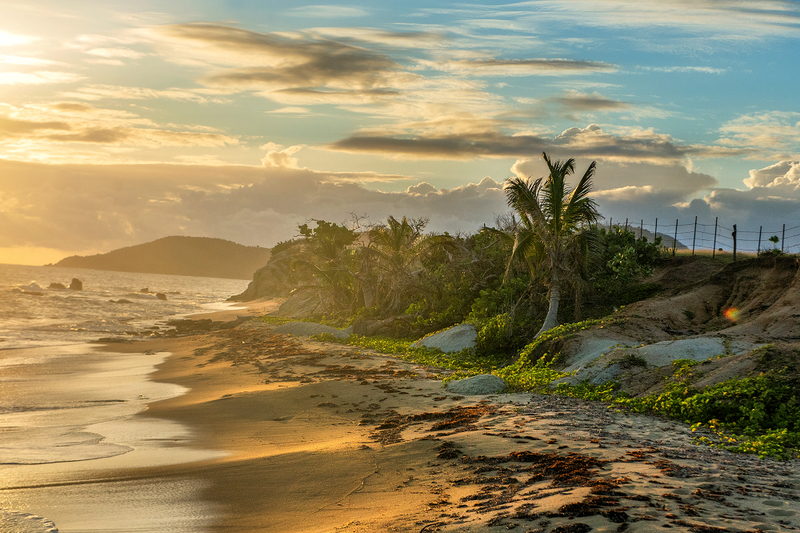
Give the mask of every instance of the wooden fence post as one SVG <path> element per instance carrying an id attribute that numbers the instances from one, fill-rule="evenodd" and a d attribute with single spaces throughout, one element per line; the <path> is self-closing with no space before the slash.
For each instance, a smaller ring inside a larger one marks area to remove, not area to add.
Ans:
<path id="1" fill-rule="evenodd" d="M 696 255 L 695 254 L 696 233 L 697 231 L 697 221 L 698 217 L 696 215 L 694 225 L 693 241 L 692 252 L 692 256 Z"/>
<path id="2" fill-rule="evenodd" d="M 760 226 L 759 229 L 759 233 L 757 249 L 757 255 L 760 254 L 760 245 L 762 236 L 762 232 L 763 226 Z"/>
<path id="3" fill-rule="evenodd" d="M 676 219 L 675 230 L 673 245 L 673 257 L 674 257 L 676 253 L 677 239 L 678 225 L 679 219 Z"/>
<path id="4" fill-rule="evenodd" d="M 783 254 L 784 250 L 784 246 L 785 230 L 785 222 L 783 225 L 781 241 L 781 251 Z"/>
<path id="5" fill-rule="evenodd" d="M 714 237 L 712 251 L 712 259 L 715 257 L 716 247 L 717 227 L 718 223 L 718 217 L 715 217 L 715 224 Z"/>
<path id="6" fill-rule="evenodd" d="M 733 242 L 733 262 L 737 261 L 736 260 L 737 242 L 737 225 L 733 223 L 733 230 L 732 234 Z"/>

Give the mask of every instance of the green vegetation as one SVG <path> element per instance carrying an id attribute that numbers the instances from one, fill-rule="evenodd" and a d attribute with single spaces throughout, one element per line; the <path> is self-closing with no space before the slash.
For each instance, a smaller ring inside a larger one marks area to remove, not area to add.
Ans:
<path id="1" fill-rule="evenodd" d="M 476 356 L 473 350 L 465 350 L 460 352 L 446 353 L 438 349 L 412 346 L 413 340 L 402 340 L 385 337 L 367 337 L 354 335 L 341 339 L 329 334 L 319 334 L 311 337 L 316 340 L 359 347 L 372 350 L 380 353 L 394 355 L 401 359 L 427 366 L 460 371 L 459 375 L 475 375 L 490 372 L 500 361 Z"/>
<path id="2" fill-rule="evenodd" d="M 425 220 L 389 217 L 384 224 L 362 227 L 356 219 L 349 226 L 315 220 L 316 227 L 298 226 L 298 237 L 274 247 L 268 267 L 271 295 L 288 297 L 306 318 L 261 317 L 272 324 L 307 319 L 338 327 L 350 325 L 355 333 L 343 340 L 324 334 L 314 338 L 382 352 L 424 365 L 449 370 L 446 380 L 490 372 L 504 379 L 511 391 L 528 391 L 609 402 L 611 406 L 634 412 L 659 414 L 684 421 L 699 431 L 696 442 L 766 457 L 785 458 L 797 456 L 800 449 L 800 385 L 797 369 L 776 370 L 775 352 L 767 350 L 763 355 L 766 370 L 761 376 L 725 382 L 700 390 L 692 385 L 698 362 L 677 360 L 661 394 L 632 399 L 615 382 L 603 385 L 552 383 L 569 375 L 558 370 L 561 346 L 581 329 L 601 329 L 620 320 L 611 311 L 655 294 L 662 288 L 647 279 L 666 255 L 658 236 L 653 243 L 619 227 L 602 229 L 595 226 L 599 216 L 590 195 L 593 163 L 573 190 L 564 181 L 574 170 L 574 160 L 552 162 L 545 154 L 550 176 L 532 182 L 513 178 L 506 183 L 508 202 L 515 212 L 472 235 L 428 234 Z M 477 331 L 476 348 L 454 353 L 412 346 L 412 340 L 464 321 L 473 325 Z M 646 368 L 645 360 L 630 354 L 619 362 L 626 369 Z M 690 322 L 696 315 L 686 308 L 682 313 Z"/>
<path id="3" fill-rule="evenodd" d="M 506 185 L 507 201 L 521 221 L 513 230 L 513 246 L 508 265 L 515 261 L 525 261 L 534 277 L 546 273 L 549 292 L 549 303 L 547 313 L 537 336 L 558 325 L 558 313 L 562 290 L 571 284 L 580 292 L 581 284 L 587 276 L 592 259 L 598 256 L 599 245 L 596 232 L 592 227 L 600 217 L 595 202 L 590 196 L 596 163 L 591 163 L 575 188 L 569 190 L 565 179 L 574 172 L 575 160 L 553 161 L 544 152 L 543 157 L 549 169 L 548 178 L 540 178 L 532 182 L 518 178 L 510 178 Z"/>

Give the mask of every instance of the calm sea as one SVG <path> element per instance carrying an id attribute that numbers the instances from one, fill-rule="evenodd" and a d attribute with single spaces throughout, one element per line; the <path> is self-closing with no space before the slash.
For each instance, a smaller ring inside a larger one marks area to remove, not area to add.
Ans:
<path id="1" fill-rule="evenodd" d="M 185 462 L 221 455 L 220 451 L 191 449 L 191 430 L 169 421 L 135 418 L 149 403 L 183 394 L 183 387 L 152 382 L 147 377 L 168 353 L 127 354 L 96 351 L 89 342 L 106 337 L 141 339 L 167 327 L 166 321 L 209 310 L 232 308 L 224 300 L 245 290 L 248 281 L 238 280 L 10 265 L 0 265 L 0 533 L 71 533 L 95 531 L 187 533 L 205 531 L 216 513 L 200 496 L 203 488 L 196 480 L 186 479 L 116 483 L 87 483 L 99 471 Z M 75 277 L 84 284 L 81 291 L 48 288 L 53 282 L 68 286 Z M 156 292 L 166 295 L 166 301 L 156 297 Z"/>

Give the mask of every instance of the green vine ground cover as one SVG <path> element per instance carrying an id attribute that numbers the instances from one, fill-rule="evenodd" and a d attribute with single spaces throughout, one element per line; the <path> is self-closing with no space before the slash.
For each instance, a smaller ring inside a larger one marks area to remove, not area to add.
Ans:
<path id="1" fill-rule="evenodd" d="M 559 384 L 551 388 L 552 381 L 570 375 L 552 368 L 557 358 L 546 353 L 537 359 L 530 357 L 544 343 L 587 328 L 602 327 L 615 319 L 609 318 L 564 325 L 550 331 L 525 347 L 511 365 L 501 357 L 477 357 L 471 349 L 453 353 L 444 353 L 437 349 L 413 347 L 412 341 L 378 337 L 361 337 L 354 335 L 342 340 L 326 334 L 314 336 L 317 340 L 346 344 L 393 355 L 405 360 L 453 371 L 446 379 L 457 379 L 484 373 L 491 373 L 505 380 L 510 391 L 525 391 L 546 394 L 557 394 L 586 400 L 607 402 L 610 406 L 633 412 L 661 415 L 690 424 L 699 433 L 694 443 L 722 448 L 735 452 L 756 454 L 763 458 L 785 459 L 800 458 L 800 384 L 796 377 L 788 377 L 785 370 L 772 371 L 757 377 L 730 380 L 699 390 L 691 386 L 688 379 L 698 362 L 684 360 L 676 361 L 664 393 L 634 398 L 619 390 L 619 385 L 614 382 L 599 386 L 583 383 L 576 385 Z"/>

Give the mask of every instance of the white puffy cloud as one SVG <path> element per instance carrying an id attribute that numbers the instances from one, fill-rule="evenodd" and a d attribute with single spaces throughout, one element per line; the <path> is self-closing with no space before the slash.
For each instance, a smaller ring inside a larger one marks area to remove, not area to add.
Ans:
<path id="1" fill-rule="evenodd" d="M 783 189 L 789 191 L 800 191 L 800 161 L 782 161 L 766 168 L 750 170 L 748 178 L 744 180 L 744 184 L 752 189 L 759 187 L 764 187 L 776 189 Z"/>

